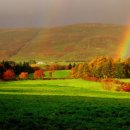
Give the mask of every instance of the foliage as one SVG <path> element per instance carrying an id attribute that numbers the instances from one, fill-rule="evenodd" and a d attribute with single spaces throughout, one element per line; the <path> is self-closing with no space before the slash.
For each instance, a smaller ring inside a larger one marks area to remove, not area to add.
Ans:
<path id="1" fill-rule="evenodd" d="M 102 83 L 103 89 L 108 90 L 121 91 L 130 92 L 130 83 L 127 83 L 119 80 L 111 79 L 103 79 L 101 83 Z"/>
<path id="2" fill-rule="evenodd" d="M 45 75 L 44 76 L 44 71 L 41 69 L 37 70 L 34 72 L 34 79 L 43 79 Z"/>
<path id="3" fill-rule="evenodd" d="M 24 63 L 19 63 L 14 66 L 14 70 L 17 75 L 18 75 L 22 72 L 34 73 L 32 72 L 34 72 L 32 67 L 30 66 L 28 62 L 22 62 Z"/>
<path id="4" fill-rule="evenodd" d="M 49 71 L 62 70 L 67 70 L 72 69 L 72 65 L 71 64 L 67 65 L 53 64 L 48 65 L 46 66 L 46 70 Z"/>
<path id="5" fill-rule="evenodd" d="M 5 70 L 3 64 L 0 64 L 0 79 L 2 79 L 3 73 Z"/>
<path id="6" fill-rule="evenodd" d="M 20 79 L 28 79 L 28 72 L 21 72 L 21 74 L 19 76 Z"/>
<path id="7" fill-rule="evenodd" d="M 77 65 L 73 68 L 71 73 L 72 77 L 77 78 L 91 77 L 102 78 L 130 78 L 130 59 L 127 59 L 123 61 L 119 60 L 115 60 L 111 58 L 107 57 L 98 57 L 94 59 L 89 62 L 83 63 Z"/>
<path id="8" fill-rule="evenodd" d="M 128 83 L 124 85 L 122 89 L 122 90 L 126 92 L 130 92 L 130 83 Z"/>
<path id="9" fill-rule="evenodd" d="M 16 78 L 15 74 L 13 70 L 7 69 L 9 70 L 6 70 L 3 74 L 3 79 L 6 80 L 14 80 Z"/>
<path id="10" fill-rule="evenodd" d="M 112 79 L 104 79 L 101 81 L 103 88 L 103 89 L 107 90 L 118 91 L 122 91 L 122 90 L 124 83 L 118 80 Z"/>
<path id="11" fill-rule="evenodd" d="M 124 69 L 124 63 L 121 63 L 120 61 L 116 63 L 114 67 L 115 67 L 114 76 L 116 78 L 126 78 L 127 76 Z"/>
<path id="12" fill-rule="evenodd" d="M 20 73 L 22 72 L 33 73 L 34 71 L 34 70 L 30 65 L 28 62 L 18 63 L 16 63 L 12 61 L 2 61 L 0 64 L 0 79 L 2 79 L 2 77 L 3 73 L 7 70 L 13 70 L 16 75 L 22 74 Z"/>

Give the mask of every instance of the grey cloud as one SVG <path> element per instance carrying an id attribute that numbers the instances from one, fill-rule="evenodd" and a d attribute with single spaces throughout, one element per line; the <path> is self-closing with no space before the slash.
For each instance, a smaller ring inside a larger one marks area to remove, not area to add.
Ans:
<path id="1" fill-rule="evenodd" d="M 102 23 L 125 24 L 129 22 L 130 18 L 130 10 L 129 6 L 130 4 L 130 0 L 0 0 L 0 27 L 25 27 L 54 26 L 69 24 L 78 23 L 92 23 L 90 22 L 97 23 L 95 22 Z"/>

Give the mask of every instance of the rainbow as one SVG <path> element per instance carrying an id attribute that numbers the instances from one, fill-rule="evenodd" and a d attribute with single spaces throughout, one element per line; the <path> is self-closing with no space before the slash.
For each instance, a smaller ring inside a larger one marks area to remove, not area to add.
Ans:
<path id="1" fill-rule="evenodd" d="M 60 18 L 63 14 L 62 13 L 66 11 L 64 9 L 67 9 L 68 3 L 66 1 L 58 0 L 52 0 L 49 4 L 47 13 L 48 15 L 46 17 L 46 24 L 49 25 L 53 23 L 54 24 L 56 24 L 60 21 L 58 20 L 62 20 Z M 64 5 L 64 8 L 63 7 Z"/>
<path id="2" fill-rule="evenodd" d="M 126 30 L 125 34 L 121 43 L 116 53 L 116 57 L 115 55 L 116 59 L 125 59 L 128 55 L 128 54 L 130 47 L 130 26 L 128 26 Z"/>

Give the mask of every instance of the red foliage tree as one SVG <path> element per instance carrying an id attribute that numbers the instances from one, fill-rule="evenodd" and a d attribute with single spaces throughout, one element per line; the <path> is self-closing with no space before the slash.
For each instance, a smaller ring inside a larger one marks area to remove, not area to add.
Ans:
<path id="1" fill-rule="evenodd" d="M 3 74 L 3 79 L 6 80 L 13 80 L 17 77 L 16 76 L 13 70 L 10 69 L 6 70 Z"/>
<path id="2" fill-rule="evenodd" d="M 122 90 L 126 92 L 130 92 L 130 83 L 126 84 L 125 84 L 122 89 Z"/>
<path id="3" fill-rule="evenodd" d="M 21 74 L 19 76 L 20 79 L 28 79 L 28 72 L 21 72 Z"/>
<path id="4" fill-rule="evenodd" d="M 37 70 L 34 72 L 34 79 L 43 79 L 45 75 L 44 76 L 44 71 L 41 69 Z"/>

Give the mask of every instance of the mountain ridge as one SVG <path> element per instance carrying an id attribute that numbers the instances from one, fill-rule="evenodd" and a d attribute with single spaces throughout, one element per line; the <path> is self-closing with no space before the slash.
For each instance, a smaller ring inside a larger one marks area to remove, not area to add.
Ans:
<path id="1" fill-rule="evenodd" d="M 110 24 L 74 24 L 76 25 L 71 25 L 59 27 L 47 28 L 41 28 L 13 29 L 15 30 L 0 29 L 0 60 L 13 60 L 17 61 L 22 60 L 30 60 L 35 59 L 33 60 L 55 61 L 74 61 L 83 60 L 85 61 L 90 59 L 96 56 L 113 56 L 117 50 L 121 40 L 124 35 L 125 30 L 126 26 Z"/>

